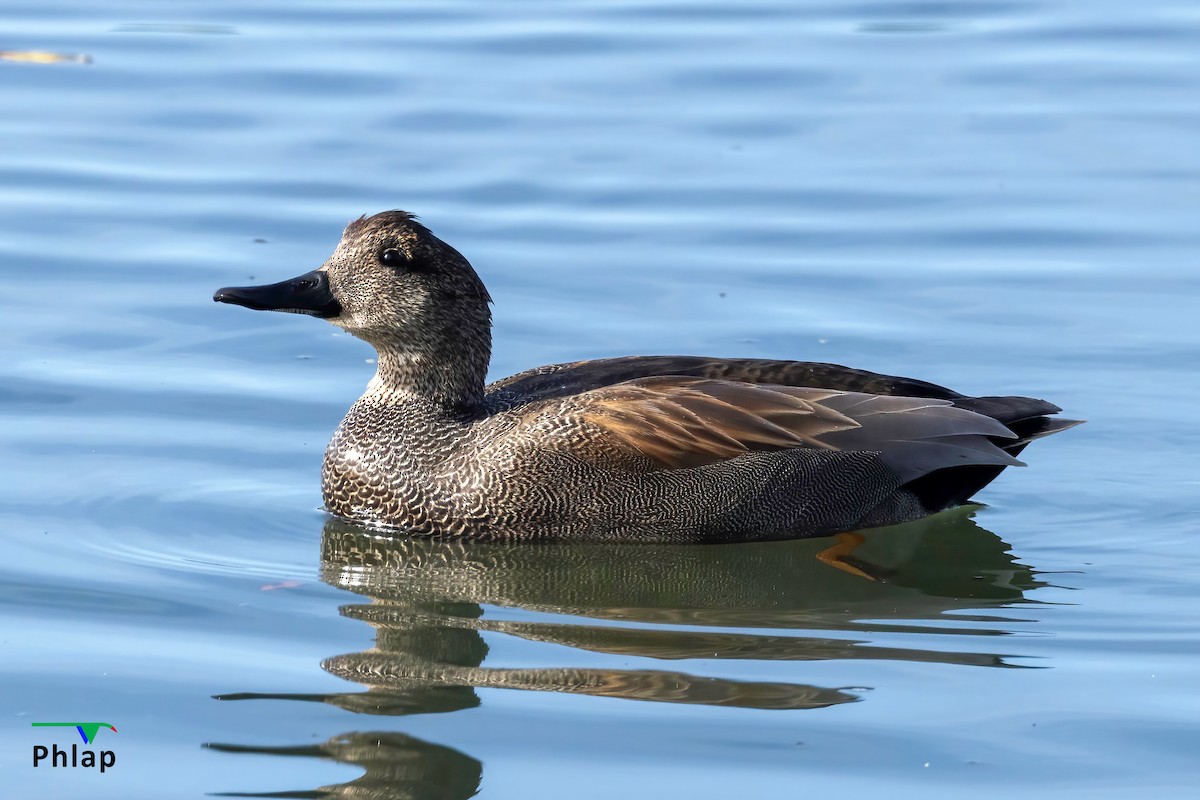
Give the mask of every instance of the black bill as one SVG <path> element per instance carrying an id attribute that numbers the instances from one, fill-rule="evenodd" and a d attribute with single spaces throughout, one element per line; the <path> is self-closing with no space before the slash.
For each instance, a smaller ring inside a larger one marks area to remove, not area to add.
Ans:
<path id="1" fill-rule="evenodd" d="M 266 310 L 306 314 L 324 318 L 337 317 L 343 310 L 331 292 L 327 272 L 316 270 L 283 282 L 261 286 L 221 288 L 214 293 L 214 301 L 243 306 L 255 310 Z"/>

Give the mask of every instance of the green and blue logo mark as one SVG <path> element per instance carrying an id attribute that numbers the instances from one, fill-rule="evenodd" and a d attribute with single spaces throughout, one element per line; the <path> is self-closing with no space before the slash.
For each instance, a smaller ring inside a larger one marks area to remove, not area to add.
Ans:
<path id="1" fill-rule="evenodd" d="M 32 727 L 73 727 L 77 729 L 85 744 L 89 744 L 93 742 L 100 728 L 107 728 L 116 733 L 117 729 L 109 723 L 99 722 L 33 722 Z"/>
<path id="2" fill-rule="evenodd" d="M 47 761 L 50 767 L 77 767 L 92 768 L 99 767 L 99 772 L 103 773 L 116 764 L 116 753 L 111 750 L 96 751 L 91 749 L 81 749 L 78 743 L 72 743 L 69 750 L 61 749 L 56 742 L 49 747 L 42 745 L 35 745 L 33 749 L 33 766 L 37 768 Z M 33 722 L 32 727 L 56 727 L 75 728 L 79 733 L 85 746 L 92 744 L 101 728 L 106 728 L 116 733 L 117 729 L 111 724 L 104 722 Z"/>

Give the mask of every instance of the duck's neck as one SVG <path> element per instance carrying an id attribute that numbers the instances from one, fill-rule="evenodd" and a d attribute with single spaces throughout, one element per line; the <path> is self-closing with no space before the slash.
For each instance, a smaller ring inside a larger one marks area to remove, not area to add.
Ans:
<path id="1" fill-rule="evenodd" d="M 390 404 L 417 404 L 447 414 L 456 416 L 472 412 L 482 404 L 486 374 L 490 358 L 490 336 L 482 341 L 450 341 L 436 351 L 421 353 L 386 347 L 377 348 L 377 370 L 368 387 L 366 397 Z"/>

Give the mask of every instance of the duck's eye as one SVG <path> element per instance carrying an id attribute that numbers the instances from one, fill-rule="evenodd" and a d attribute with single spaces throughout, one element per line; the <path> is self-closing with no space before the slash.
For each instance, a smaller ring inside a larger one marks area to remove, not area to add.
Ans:
<path id="1" fill-rule="evenodd" d="M 388 267 L 397 268 L 406 264 L 407 260 L 402 252 L 393 248 L 382 251 L 379 255 L 379 259 L 380 263 Z"/>

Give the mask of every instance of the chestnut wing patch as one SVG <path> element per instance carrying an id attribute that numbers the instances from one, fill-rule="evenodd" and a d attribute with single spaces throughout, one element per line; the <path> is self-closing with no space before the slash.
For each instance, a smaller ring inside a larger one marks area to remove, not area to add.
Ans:
<path id="1" fill-rule="evenodd" d="M 952 406 L 947 400 L 873 395 L 840 391 L 677 376 L 661 376 L 628 381 L 577 395 L 583 418 L 625 446 L 668 469 L 696 467 L 734 458 L 751 451 L 811 448 L 882 451 L 900 474 L 921 474 L 940 467 L 968 464 L 1021 464 L 992 443 L 991 438 L 1012 439 L 1015 435 L 999 421 Z"/>
<path id="2" fill-rule="evenodd" d="M 802 447 L 831 448 L 818 437 L 823 434 L 859 427 L 855 420 L 819 402 L 837 392 L 694 378 L 669 376 L 639 379 L 588 392 L 578 397 L 585 402 L 584 419 L 606 430 L 621 443 L 667 468 L 693 467 L 733 458 L 753 450 L 775 450 Z"/>

